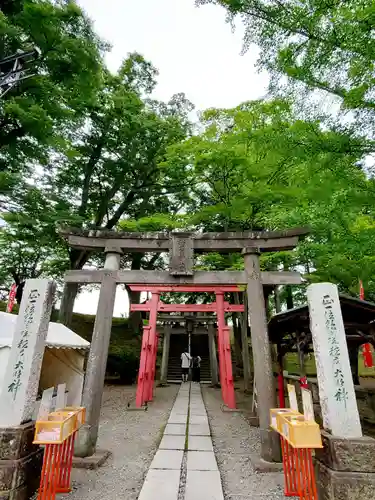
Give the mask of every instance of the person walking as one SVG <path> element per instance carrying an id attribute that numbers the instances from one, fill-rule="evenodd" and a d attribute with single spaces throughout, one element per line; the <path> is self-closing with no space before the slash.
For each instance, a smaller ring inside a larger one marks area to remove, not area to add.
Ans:
<path id="1" fill-rule="evenodd" d="M 193 381 L 193 382 L 200 383 L 200 379 L 201 361 L 201 357 L 198 355 L 193 357 L 192 361 Z"/>
<path id="2" fill-rule="evenodd" d="M 190 364 L 191 364 L 191 359 L 192 359 L 190 354 L 186 349 L 181 355 L 181 359 L 182 377 L 182 382 L 187 382 L 188 380 Z"/>

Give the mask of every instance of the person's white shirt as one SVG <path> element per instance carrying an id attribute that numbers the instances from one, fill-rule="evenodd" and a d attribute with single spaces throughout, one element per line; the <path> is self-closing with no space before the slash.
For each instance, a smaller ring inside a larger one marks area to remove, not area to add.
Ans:
<path id="1" fill-rule="evenodd" d="M 181 364 L 182 368 L 188 368 L 190 367 L 191 359 L 192 359 L 190 354 L 187 352 L 183 352 L 181 355 Z"/>

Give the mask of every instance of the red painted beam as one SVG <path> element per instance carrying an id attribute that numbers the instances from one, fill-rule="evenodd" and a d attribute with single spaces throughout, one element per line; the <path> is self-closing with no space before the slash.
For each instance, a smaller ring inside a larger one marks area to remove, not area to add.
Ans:
<path id="1" fill-rule="evenodd" d="M 206 304 L 165 304 L 160 301 L 158 308 L 158 312 L 217 312 L 217 307 L 216 303 Z M 226 302 L 224 304 L 224 312 L 244 312 L 244 305 L 232 305 Z M 144 304 L 132 304 L 130 309 L 132 312 L 137 311 L 150 311 L 151 306 L 148 302 Z"/>
<path id="2" fill-rule="evenodd" d="M 244 291 L 244 287 L 240 287 L 232 285 L 146 285 L 131 285 L 130 283 L 129 287 L 132 291 L 139 292 L 154 292 L 161 293 L 174 292 L 178 293 L 187 292 L 191 293 L 206 292 L 216 293 L 235 292 L 239 292 Z"/>

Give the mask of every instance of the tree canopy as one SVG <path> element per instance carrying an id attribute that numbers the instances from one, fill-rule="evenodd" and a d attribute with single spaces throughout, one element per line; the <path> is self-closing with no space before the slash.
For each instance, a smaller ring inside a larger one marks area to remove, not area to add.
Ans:
<path id="1" fill-rule="evenodd" d="M 216 0 L 233 16 L 240 15 L 247 25 L 245 47 L 254 42 L 260 47 L 260 64 L 270 72 L 273 95 L 266 99 L 241 103 L 233 109 L 207 109 L 199 115 L 199 123 L 192 123 L 192 105 L 181 91 L 164 103 L 151 98 L 159 75 L 157 69 L 139 53 L 126 54 L 117 73 L 108 70 L 102 57 L 109 48 L 96 34 L 89 20 L 74 1 L 20 0 L 0 4 L 0 57 L 37 46 L 42 52 L 33 69 L 35 75 L 20 82 L 0 100 L 0 206 L 3 222 L 0 226 L 0 291 L 6 292 L 12 283 L 39 276 L 51 276 L 60 281 L 66 269 L 102 265 L 102 256 L 69 249 L 57 231 L 67 224 L 85 229 L 226 231 L 269 230 L 308 225 L 312 233 L 292 252 L 281 252 L 261 258 L 264 269 L 298 269 L 310 281 L 328 280 L 338 284 L 341 290 L 357 296 L 359 279 L 363 280 L 367 297 L 375 300 L 374 263 L 375 220 L 374 183 L 368 157 L 373 153 L 373 5 L 368 1 L 329 2 L 310 0 L 305 2 L 269 0 Z M 347 116 L 328 117 L 320 108 L 313 114 L 298 101 L 302 89 L 327 93 L 339 102 Z M 196 267 L 204 269 L 240 269 L 243 261 L 237 255 L 199 256 Z M 161 269 L 167 264 L 161 255 L 136 254 L 123 256 L 123 266 L 134 269 Z"/>
<path id="2" fill-rule="evenodd" d="M 223 6 L 228 10 L 229 18 L 233 20 L 238 16 L 245 23 L 246 29 L 244 43 L 245 50 L 253 44 L 260 48 L 259 65 L 267 70 L 271 76 L 271 86 L 278 91 L 285 81 L 282 77 L 287 77 L 288 86 L 300 83 L 309 91 L 319 91 L 337 98 L 344 111 L 351 111 L 350 118 L 354 119 L 358 128 L 373 136 L 374 100 L 375 82 L 374 78 L 375 44 L 373 33 L 375 22 L 375 7 L 372 0 L 348 0 L 344 1 L 309 0 L 303 1 L 287 0 L 197 0 L 197 4 L 215 3 Z"/>

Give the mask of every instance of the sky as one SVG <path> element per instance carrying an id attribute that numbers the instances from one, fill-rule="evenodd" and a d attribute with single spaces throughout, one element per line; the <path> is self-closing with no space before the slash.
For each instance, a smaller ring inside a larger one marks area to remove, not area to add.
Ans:
<path id="1" fill-rule="evenodd" d="M 115 72 L 129 52 L 139 52 L 159 70 L 158 84 L 154 92 L 154 97 L 161 100 L 169 100 L 172 95 L 183 91 L 189 100 L 195 104 L 197 112 L 212 107 L 221 108 L 234 107 L 245 101 L 259 98 L 265 95 L 268 82 L 266 73 L 259 74 L 255 67 L 257 52 L 256 47 L 251 48 L 245 55 L 241 56 L 243 28 L 240 24 L 233 33 L 230 25 L 225 22 L 226 12 L 221 7 L 210 5 L 196 8 L 193 0 L 77 0 L 93 21 L 96 32 L 113 47 L 106 57 L 107 66 Z M 74 311 L 90 314 L 95 314 L 97 306 L 99 291 L 81 293 L 76 300 Z M 118 286 L 114 314 L 118 316 L 127 314 L 128 306 L 127 293 Z"/>

